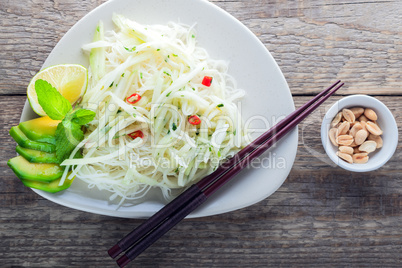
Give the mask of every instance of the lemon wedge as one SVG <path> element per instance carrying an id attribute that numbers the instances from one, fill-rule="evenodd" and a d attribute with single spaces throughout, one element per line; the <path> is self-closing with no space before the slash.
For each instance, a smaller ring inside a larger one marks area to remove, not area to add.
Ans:
<path id="1" fill-rule="evenodd" d="M 39 79 L 45 80 L 48 82 L 59 91 L 61 95 L 65 97 L 73 105 L 85 92 L 87 88 L 88 80 L 88 70 L 84 66 L 76 64 L 61 64 L 49 67 L 42 70 L 35 75 L 30 82 L 27 89 L 27 95 L 30 105 L 35 113 L 41 116 L 46 116 L 46 114 L 38 102 L 37 94 L 35 90 L 35 81 Z"/>

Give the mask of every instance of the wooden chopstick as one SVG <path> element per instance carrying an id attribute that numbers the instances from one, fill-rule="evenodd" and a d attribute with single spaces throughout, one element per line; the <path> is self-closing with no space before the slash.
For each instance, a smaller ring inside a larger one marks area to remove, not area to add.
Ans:
<path id="1" fill-rule="evenodd" d="M 215 171 L 201 180 L 195 185 L 192 186 L 147 220 L 122 239 L 114 246 L 107 251 L 111 257 L 114 258 L 137 242 L 142 236 L 141 234 L 147 233 L 158 225 L 172 213 L 183 206 L 185 202 L 195 196 L 199 192 L 204 189 L 210 184 L 228 171 L 228 169 L 244 158 L 248 154 L 269 138 L 280 129 L 288 124 L 305 109 L 310 106 L 319 99 L 326 94 L 333 88 L 341 82 L 339 80 L 320 93 L 301 107 L 290 114 L 273 127 L 266 132 L 240 151 L 240 152 L 223 164 Z"/>
<path id="2" fill-rule="evenodd" d="M 122 252 L 132 246 L 122 257 L 117 260 L 118 266 L 123 267 L 136 257 L 199 206 L 210 196 L 239 172 L 253 159 L 259 156 L 285 135 L 291 130 L 343 85 L 339 80 L 301 107 L 292 113 L 241 151 L 211 174 L 192 186 L 146 221 L 121 240 L 107 252 L 113 258 L 118 256 Z"/>
<path id="3" fill-rule="evenodd" d="M 326 89 L 318 94 L 313 98 L 302 106 L 297 109 L 287 116 L 282 120 L 256 139 L 251 143 L 244 148 L 234 156 L 220 166 L 214 172 L 207 176 L 197 183 L 199 188 L 203 189 L 213 182 L 216 179 L 221 176 L 226 172 L 234 165 L 248 154 L 258 147 L 271 137 L 275 133 L 276 133 L 291 122 L 304 110 L 309 107 L 332 89 L 342 81 L 339 80 Z"/>

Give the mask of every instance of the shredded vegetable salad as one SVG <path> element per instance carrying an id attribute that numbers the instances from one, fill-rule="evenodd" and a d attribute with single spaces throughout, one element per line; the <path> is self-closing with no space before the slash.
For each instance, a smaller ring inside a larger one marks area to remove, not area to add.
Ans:
<path id="1" fill-rule="evenodd" d="M 210 59 L 206 50 L 197 45 L 195 28 L 172 22 L 165 25 L 143 25 L 116 14 L 112 18 L 116 30 L 104 31 L 102 22 L 97 26 L 93 42 L 83 46 L 83 50 L 90 55 L 90 75 L 88 88 L 79 105 L 86 109 L 91 109 L 97 113 L 95 119 L 85 126 L 85 138 L 61 165 L 73 168 L 70 175 L 64 174 L 61 183 L 68 177 L 76 176 L 92 187 L 111 192 L 110 200 L 120 197 L 120 204 L 129 199 L 137 199 L 143 197 L 152 187 L 159 187 L 165 198 L 170 199 L 173 189 L 183 188 L 197 181 L 214 171 L 224 159 L 234 155 L 246 144 L 239 109 L 236 103 L 245 94 L 243 90 L 237 88 L 234 79 L 227 74 L 228 64 L 224 61 Z M 83 159 L 72 158 L 79 149 L 83 149 Z"/>

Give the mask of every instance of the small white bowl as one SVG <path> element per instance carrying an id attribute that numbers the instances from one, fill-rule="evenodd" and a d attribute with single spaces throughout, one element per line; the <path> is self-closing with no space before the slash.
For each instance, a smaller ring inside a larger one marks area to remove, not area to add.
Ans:
<path id="1" fill-rule="evenodd" d="M 396 122 L 393 115 L 387 107 L 380 101 L 375 98 L 365 95 L 353 95 L 341 99 L 334 104 L 327 112 L 322 122 L 321 129 L 321 139 L 325 150 L 330 159 L 336 164 L 346 170 L 357 172 L 366 172 L 376 170 L 382 166 L 391 158 L 395 151 L 398 143 L 398 130 Z M 336 154 L 338 148 L 331 143 L 328 134 L 332 120 L 338 112 L 345 108 L 351 108 L 356 107 L 371 108 L 377 113 L 378 117 L 377 123 L 383 131 L 382 140 L 383 138 L 383 147 L 369 154 L 369 159 L 367 163 L 363 164 L 351 164 L 339 158 Z"/>

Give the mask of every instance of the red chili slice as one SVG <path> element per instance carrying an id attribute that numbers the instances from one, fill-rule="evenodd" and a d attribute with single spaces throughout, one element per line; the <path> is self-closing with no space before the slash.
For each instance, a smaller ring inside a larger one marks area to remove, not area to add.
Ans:
<path id="1" fill-rule="evenodd" d="M 202 83 L 203 85 L 209 87 L 211 85 L 213 78 L 209 76 L 204 76 Z"/>
<path id="2" fill-rule="evenodd" d="M 136 139 L 137 137 L 142 138 L 144 137 L 144 135 L 142 131 L 138 130 L 138 131 L 133 132 L 127 135 L 130 136 L 132 139 Z"/>
<path id="3" fill-rule="evenodd" d="M 135 104 L 136 102 L 140 101 L 141 97 L 139 94 L 135 93 L 131 95 L 132 96 L 127 97 L 126 101 L 131 104 Z"/>
<path id="4" fill-rule="evenodd" d="M 193 125 L 199 125 L 201 122 L 200 118 L 196 115 L 193 115 L 188 118 L 188 122 Z"/>

